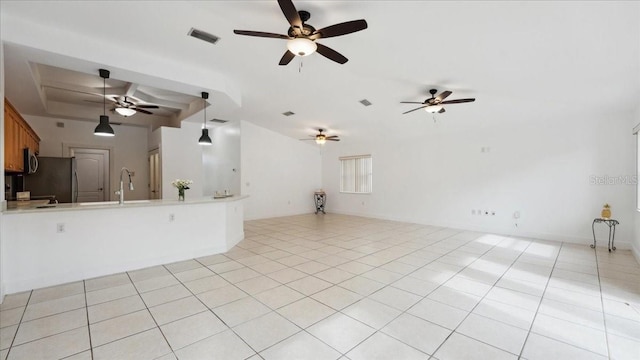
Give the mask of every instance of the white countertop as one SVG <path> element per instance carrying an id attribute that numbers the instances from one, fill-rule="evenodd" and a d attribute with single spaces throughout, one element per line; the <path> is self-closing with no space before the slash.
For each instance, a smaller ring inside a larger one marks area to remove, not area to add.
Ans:
<path id="1" fill-rule="evenodd" d="M 40 204 L 37 206 L 29 207 L 23 206 L 15 208 L 8 207 L 2 211 L 3 215 L 31 213 L 38 213 L 62 211 L 76 211 L 91 210 L 108 209 L 127 208 L 157 206 L 173 206 L 212 203 L 220 203 L 237 201 L 249 197 L 245 195 L 238 196 L 234 195 L 229 197 L 219 198 L 215 198 L 211 196 L 199 198 L 188 198 L 184 201 L 163 199 L 151 200 L 125 200 L 124 204 L 120 205 L 118 201 L 98 202 L 72 203 L 50 204 Z"/>

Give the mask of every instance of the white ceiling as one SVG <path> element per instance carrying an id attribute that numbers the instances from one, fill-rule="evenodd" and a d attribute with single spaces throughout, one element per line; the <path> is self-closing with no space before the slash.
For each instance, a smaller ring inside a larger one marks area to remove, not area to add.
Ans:
<path id="1" fill-rule="evenodd" d="M 640 4 L 636 2 L 596 1 L 539 2 L 475 1 L 294 1 L 297 9 L 311 12 L 310 24 L 317 28 L 355 19 L 366 18 L 369 28 L 361 32 L 318 41 L 349 57 L 349 62 L 342 66 L 316 54 L 282 67 L 277 63 L 286 49 L 286 41 L 235 35 L 233 29 L 252 30 L 285 34 L 289 26 L 275 0 L 233 1 L 103 1 L 95 2 L 57 1 L 1 1 L 3 40 L 5 44 L 5 92 L 22 113 L 36 108 L 34 79 L 24 78 L 24 61 L 43 62 L 94 75 L 99 67 L 111 68 L 114 79 L 198 97 L 201 90 L 213 92 L 208 117 L 247 121 L 296 138 L 304 138 L 317 127 L 328 128 L 329 135 L 340 134 L 345 142 L 350 136 L 375 131 L 402 134 L 430 130 L 424 124 L 433 124 L 433 115 L 420 111 L 400 115 L 413 107 L 399 102 L 426 100 L 429 88 L 454 91 L 449 99 L 475 97 L 477 102 L 447 106 L 447 113 L 434 116 L 439 123 L 446 123 L 451 131 L 471 131 L 479 127 L 518 126 L 520 122 L 535 121 L 546 127 L 571 117 L 608 117 L 612 112 L 631 112 L 636 110 L 640 96 Z M 192 26 L 222 38 L 215 46 L 186 36 Z M 46 42 L 37 34 L 45 34 L 51 44 L 73 36 L 68 46 L 40 51 L 29 48 Z M 374 104 L 368 108 L 358 102 L 365 98 Z M 74 61 L 53 61 L 57 55 Z M 284 111 L 293 111 L 295 116 L 283 117 Z M 192 121 L 200 119 L 195 111 Z"/>

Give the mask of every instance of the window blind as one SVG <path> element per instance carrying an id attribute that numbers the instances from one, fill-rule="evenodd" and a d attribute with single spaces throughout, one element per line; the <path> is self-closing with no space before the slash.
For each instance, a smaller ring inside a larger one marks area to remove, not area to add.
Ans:
<path id="1" fill-rule="evenodd" d="M 340 157 L 339 159 L 341 163 L 341 171 L 340 192 L 349 193 L 372 193 L 372 160 L 371 155 L 358 155 L 356 156 L 350 156 Z"/>

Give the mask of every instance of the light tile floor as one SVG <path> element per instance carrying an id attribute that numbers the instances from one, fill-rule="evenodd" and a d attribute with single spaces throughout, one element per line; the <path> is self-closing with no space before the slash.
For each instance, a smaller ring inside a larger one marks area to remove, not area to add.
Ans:
<path id="1" fill-rule="evenodd" d="M 599 248 L 502 236 L 413 224 L 329 214 L 296 216 L 245 222 L 246 239 L 227 253 L 10 295 L 0 307 L 0 360 L 9 359 L 301 359 L 595 359 L 640 359 L 640 267 L 628 250 L 611 253 Z"/>

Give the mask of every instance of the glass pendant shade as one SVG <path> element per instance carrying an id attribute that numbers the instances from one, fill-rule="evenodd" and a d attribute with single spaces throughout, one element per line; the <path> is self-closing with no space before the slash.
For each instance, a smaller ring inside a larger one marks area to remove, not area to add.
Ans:
<path id="1" fill-rule="evenodd" d="M 311 40 L 304 38 L 295 38 L 287 41 L 287 49 L 297 56 L 307 56 L 315 52 L 317 48 L 317 46 L 315 42 Z"/>
<path id="2" fill-rule="evenodd" d="M 322 145 L 326 143 L 326 138 L 323 136 L 319 137 L 316 137 L 316 140 L 315 140 L 317 144 Z"/>
<path id="3" fill-rule="evenodd" d="M 94 135 L 101 136 L 106 136 L 110 137 L 115 135 L 114 132 L 113 128 L 110 126 L 109 121 L 109 117 L 105 115 L 101 115 L 100 117 L 100 121 L 99 125 L 95 128 L 94 133 Z"/>
<path id="4" fill-rule="evenodd" d="M 131 116 L 135 114 L 136 114 L 136 110 L 130 108 L 122 107 L 117 107 L 115 110 L 117 113 L 125 117 Z"/>

